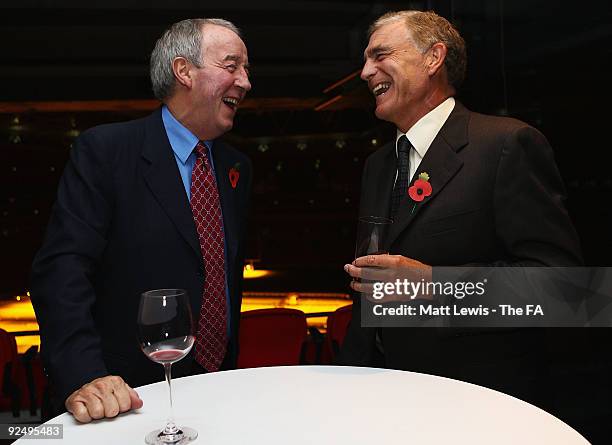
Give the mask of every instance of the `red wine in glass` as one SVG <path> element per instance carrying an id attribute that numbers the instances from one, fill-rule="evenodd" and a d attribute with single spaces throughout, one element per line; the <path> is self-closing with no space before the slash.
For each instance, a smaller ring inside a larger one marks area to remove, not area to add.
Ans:
<path id="1" fill-rule="evenodd" d="M 164 364 L 168 363 L 172 364 L 178 361 L 188 354 L 194 343 L 194 337 L 190 335 L 182 338 L 172 339 L 152 344 L 152 345 L 143 347 L 143 351 L 148 358 L 157 363 Z"/>

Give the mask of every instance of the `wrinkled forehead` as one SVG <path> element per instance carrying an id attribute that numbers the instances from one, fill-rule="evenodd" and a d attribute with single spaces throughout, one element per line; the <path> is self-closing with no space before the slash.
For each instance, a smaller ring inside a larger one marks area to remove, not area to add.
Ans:
<path id="1" fill-rule="evenodd" d="M 371 57 L 378 52 L 400 47 L 411 43 L 411 37 L 408 29 L 403 20 L 395 20 L 382 25 L 371 34 L 368 45 L 364 51 L 364 58 Z"/>
<path id="2" fill-rule="evenodd" d="M 248 54 L 246 46 L 242 39 L 236 33 L 229 29 L 218 25 L 206 24 L 202 29 L 202 52 L 204 57 L 213 58 L 223 60 L 232 60 L 241 63 L 248 63 Z"/>

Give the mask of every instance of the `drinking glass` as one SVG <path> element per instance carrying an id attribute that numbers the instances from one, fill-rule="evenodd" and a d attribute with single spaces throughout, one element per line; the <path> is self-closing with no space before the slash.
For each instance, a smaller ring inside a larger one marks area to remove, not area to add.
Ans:
<path id="1" fill-rule="evenodd" d="M 180 360 L 188 354 L 194 343 L 194 333 L 192 314 L 188 296 L 185 290 L 178 289 L 161 289 L 144 292 L 141 296 L 137 321 L 140 346 L 145 355 L 154 362 L 162 364 L 165 372 L 165 378 L 168 384 L 170 407 L 169 416 L 164 429 L 155 430 L 146 435 L 145 442 L 150 445 L 173 444 L 186 444 L 196 439 L 198 433 L 194 429 L 176 425 L 174 421 L 172 403 L 171 370 L 172 364 Z"/>
<path id="2" fill-rule="evenodd" d="M 387 233 L 392 222 L 389 218 L 374 216 L 363 216 L 358 219 L 358 223 L 355 254 L 355 258 L 371 255 L 378 255 L 388 253 L 386 243 Z M 380 281 L 376 278 L 377 269 L 379 268 L 362 266 L 362 277 L 354 279 L 362 284 L 362 289 L 360 292 L 361 296 L 369 299 L 373 296 L 372 287 L 375 282 Z"/>
<path id="3" fill-rule="evenodd" d="M 384 217 L 372 216 L 363 216 L 358 219 L 357 237 L 356 241 L 355 258 L 364 256 L 388 253 L 386 242 L 387 233 L 388 229 L 392 223 L 392 220 Z"/>

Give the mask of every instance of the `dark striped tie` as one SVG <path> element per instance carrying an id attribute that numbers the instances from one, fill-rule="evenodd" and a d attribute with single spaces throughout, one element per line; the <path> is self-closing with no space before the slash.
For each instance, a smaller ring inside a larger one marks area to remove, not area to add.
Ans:
<path id="1" fill-rule="evenodd" d="M 397 142 L 397 152 L 398 156 L 397 161 L 397 178 L 393 189 L 391 207 L 391 219 L 394 219 L 397 213 L 401 199 L 407 194 L 410 178 L 410 173 L 409 153 L 412 146 L 405 135 L 402 135 Z"/>

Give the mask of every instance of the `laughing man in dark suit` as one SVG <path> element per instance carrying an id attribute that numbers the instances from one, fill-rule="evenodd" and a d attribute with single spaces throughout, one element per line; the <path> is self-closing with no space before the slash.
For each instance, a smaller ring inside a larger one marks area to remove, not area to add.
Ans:
<path id="1" fill-rule="evenodd" d="M 388 216 L 393 220 L 388 237 L 389 255 L 375 255 L 359 258 L 344 268 L 351 277 L 358 278 L 373 271 L 395 271 L 398 276 L 431 279 L 432 266 L 490 265 L 527 266 L 574 266 L 582 263 L 578 240 L 563 203 L 564 188 L 548 142 L 539 131 L 515 119 L 482 115 L 468 110 L 453 97 L 465 74 L 466 52 L 463 39 L 447 20 L 431 12 L 404 11 L 384 15 L 372 25 L 361 76 L 376 98 L 376 116 L 395 125 L 398 133 L 393 142 L 372 154 L 364 166 L 360 215 Z M 360 307 L 358 299 L 353 310 L 353 318 L 340 357 L 341 364 L 372 365 L 378 349 L 383 351 L 385 366 L 453 377 L 496 388 L 530 400 L 542 368 L 536 365 L 542 352 L 532 330 L 485 331 L 426 328 L 381 328 L 377 333 L 376 328 L 360 327 Z M 421 187 L 421 194 L 410 196 L 408 190 L 423 173 L 428 185 Z M 354 280 L 352 288 L 362 292 L 364 284 Z"/>
<path id="2" fill-rule="evenodd" d="M 162 379 L 159 365 L 149 361 L 139 349 L 136 339 L 136 324 L 139 296 L 146 289 L 179 288 L 188 290 L 197 329 L 194 352 L 175 366 L 178 375 L 226 369 L 235 365 L 242 277 L 245 216 L 252 175 L 249 158 L 217 139 L 232 128 L 237 107 L 250 89 L 247 50 L 236 26 L 222 19 L 192 19 L 173 24 L 157 42 L 151 57 L 151 78 L 155 95 L 164 105 L 148 117 L 130 122 L 100 126 L 83 133 L 75 143 L 62 178 L 44 243 L 34 261 L 32 276 L 32 299 L 40 325 L 43 358 L 58 401 L 82 423 L 141 407 L 142 402 L 132 387 Z M 195 210 L 194 202 L 206 202 L 204 212 Z M 212 316 L 219 329 L 208 329 Z M 202 348 L 203 341 L 215 348 Z"/>

